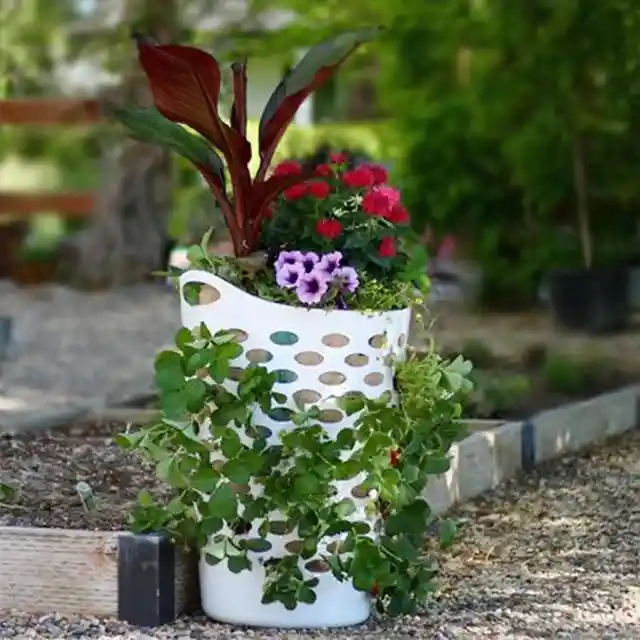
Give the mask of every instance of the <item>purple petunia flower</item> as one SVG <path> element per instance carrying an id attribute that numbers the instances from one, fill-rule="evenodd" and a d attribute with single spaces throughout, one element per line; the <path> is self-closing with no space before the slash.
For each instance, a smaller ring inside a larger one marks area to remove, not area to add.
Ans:
<path id="1" fill-rule="evenodd" d="M 317 253 L 313 252 L 307 252 L 301 254 L 301 258 L 298 262 L 302 265 L 306 273 L 310 273 L 314 270 L 320 259 Z"/>
<path id="2" fill-rule="evenodd" d="M 300 263 L 303 257 L 302 252 L 298 251 L 281 251 L 279 254 L 274 266 L 277 273 L 284 265 L 290 265 Z"/>
<path id="3" fill-rule="evenodd" d="M 342 253 L 338 251 L 334 251 L 323 255 L 318 263 L 317 268 L 327 275 L 327 277 L 331 277 L 340 266 L 343 257 Z"/>
<path id="4" fill-rule="evenodd" d="M 340 289 L 343 292 L 354 293 L 359 285 L 359 279 L 356 270 L 351 267 L 342 267 L 335 270 L 333 274 L 335 281 L 339 283 Z"/>
<path id="5" fill-rule="evenodd" d="M 316 270 L 309 273 L 304 274 L 300 277 L 296 292 L 299 300 L 305 304 L 310 305 L 319 303 L 328 290 L 328 282 L 326 277 L 320 272 Z"/>
<path id="6" fill-rule="evenodd" d="M 278 285 L 283 288 L 295 288 L 298 286 L 300 279 L 305 273 L 301 264 L 297 263 L 290 264 L 286 262 L 276 273 L 276 281 Z"/>

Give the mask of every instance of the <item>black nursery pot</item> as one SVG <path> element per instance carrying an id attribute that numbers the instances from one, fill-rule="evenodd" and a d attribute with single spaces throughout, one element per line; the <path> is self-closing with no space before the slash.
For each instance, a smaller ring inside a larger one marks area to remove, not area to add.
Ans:
<path id="1" fill-rule="evenodd" d="M 608 333 L 624 329 L 628 321 L 630 313 L 629 290 L 629 271 L 626 266 L 585 269 L 567 269 L 551 271 L 548 275 L 549 296 L 552 313 L 557 324 L 565 329 L 595 333 Z"/>

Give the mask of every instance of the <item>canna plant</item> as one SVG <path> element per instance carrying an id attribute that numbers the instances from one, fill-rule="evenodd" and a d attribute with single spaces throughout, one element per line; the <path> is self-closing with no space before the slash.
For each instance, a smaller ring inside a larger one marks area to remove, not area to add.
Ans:
<path id="1" fill-rule="evenodd" d="M 122 123 L 132 137 L 147 142 L 160 144 L 186 157 L 201 173 L 219 204 L 237 257 L 247 257 L 258 249 L 261 224 L 269 205 L 281 192 L 309 179 L 314 174 L 306 172 L 296 175 L 269 175 L 269 168 L 278 145 L 300 106 L 311 93 L 326 83 L 345 60 L 362 44 L 372 39 L 379 32 L 376 27 L 341 34 L 326 42 L 313 47 L 279 83 L 265 106 L 260 120 L 258 150 L 260 161 L 255 177 L 251 176 L 249 166 L 253 151 L 247 137 L 247 61 L 236 62 L 231 65 L 233 100 L 229 122 L 224 121 L 219 112 L 221 77 L 219 64 L 213 56 L 195 47 L 175 44 L 163 44 L 150 37 L 134 33 L 133 38 L 137 48 L 139 61 L 148 79 L 155 107 L 145 108 L 109 106 L 110 116 Z"/>

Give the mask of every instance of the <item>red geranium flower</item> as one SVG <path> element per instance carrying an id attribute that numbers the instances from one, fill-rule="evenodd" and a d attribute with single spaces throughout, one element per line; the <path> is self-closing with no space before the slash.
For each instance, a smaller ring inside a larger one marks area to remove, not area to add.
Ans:
<path id="1" fill-rule="evenodd" d="M 348 154 L 341 152 L 335 152 L 330 154 L 329 158 L 331 163 L 336 164 L 344 164 L 348 162 Z"/>
<path id="2" fill-rule="evenodd" d="M 396 256 L 396 250 L 395 241 L 392 236 L 388 236 L 383 238 L 379 247 L 378 252 L 380 257 L 386 258 L 390 258 Z"/>
<path id="3" fill-rule="evenodd" d="M 321 164 L 316 167 L 315 171 L 317 175 L 325 176 L 326 177 L 334 175 L 334 170 L 330 164 Z"/>
<path id="4" fill-rule="evenodd" d="M 292 175 L 300 175 L 302 172 L 302 167 L 300 163 L 296 161 L 292 160 L 284 160 L 274 167 L 273 174 L 277 176 Z"/>
<path id="5" fill-rule="evenodd" d="M 309 189 L 310 195 L 317 199 L 324 199 L 330 194 L 331 188 L 329 184 L 323 181 L 315 181 L 310 184 Z"/>
<path id="6" fill-rule="evenodd" d="M 392 209 L 387 217 L 389 221 L 395 224 L 404 224 L 408 223 L 409 219 L 409 214 L 406 208 L 401 203 L 397 203 Z"/>
<path id="7" fill-rule="evenodd" d="M 387 169 L 383 166 L 378 164 L 368 164 L 367 167 L 373 173 L 374 179 L 374 185 L 380 185 L 385 184 L 388 180 L 388 173 Z"/>
<path id="8" fill-rule="evenodd" d="M 362 207 L 365 212 L 371 215 L 381 216 L 386 218 L 390 216 L 392 211 L 400 202 L 400 192 L 391 187 L 381 185 L 373 188 L 363 197 Z"/>
<path id="9" fill-rule="evenodd" d="M 301 198 L 307 195 L 309 191 L 309 185 L 305 183 L 301 183 L 293 186 L 283 192 L 284 198 L 288 200 L 296 200 Z"/>
<path id="10" fill-rule="evenodd" d="M 319 235 L 329 239 L 334 239 L 342 233 L 342 224 L 338 220 L 332 219 L 321 219 L 316 224 L 316 233 Z"/>
<path id="11" fill-rule="evenodd" d="M 370 169 L 365 166 L 361 166 L 355 169 L 349 170 L 344 173 L 342 178 L 345 185 L 351 188 L 364 188 L 372 186 L 374 181 L 374 176 Z"/>

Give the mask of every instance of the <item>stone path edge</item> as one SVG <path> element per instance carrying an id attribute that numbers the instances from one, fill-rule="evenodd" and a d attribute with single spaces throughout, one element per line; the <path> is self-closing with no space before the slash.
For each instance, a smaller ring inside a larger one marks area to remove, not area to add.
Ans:
<path id="1" fill-rule="evenodd" d="M 521 472 L 529 471 L 544 461 L 582 450 L 592 444 L 636 428 L 640 428 L 640 383 L 583 401 L 540 412 L 525 420 L 505 423 L 492 429 L 477 431 L 452 446 L 450 470 L 446 473 L 431 480 L 424 494 L 434 516 L 442 515 L 454 506 L 474 498 Z"/>

